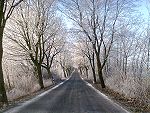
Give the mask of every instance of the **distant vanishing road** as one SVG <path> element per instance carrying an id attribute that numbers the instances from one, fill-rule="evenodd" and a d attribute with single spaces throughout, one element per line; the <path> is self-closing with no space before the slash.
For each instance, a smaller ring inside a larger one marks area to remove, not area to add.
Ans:
<path id="1" fill-rule="evenodd" d="M 82 80 L 78 72 L 73 72 L 73 73 L 70 79 L 65 82 L 57 87 L 52 89 L 30 101 L 27 101 L 27 102 L 20 105 L 5 112 L 3 113 L 128 113 L 127 111 L 120 106 L 114 103 L 88 85 L 87 84 L 87 83 Z"/>

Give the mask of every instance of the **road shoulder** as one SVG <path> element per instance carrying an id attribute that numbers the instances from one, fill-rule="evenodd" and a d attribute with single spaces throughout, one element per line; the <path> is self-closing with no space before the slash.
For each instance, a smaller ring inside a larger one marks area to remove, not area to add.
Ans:
<path id="1" fill-rule="evenodd" d="M 125 97 L 125 95 L 119 93 L 107 87 L 104 89 L 101 88 L 100 84 L 95 84 L 90 80 L 85 79 L 85 81 L 92 85 L 94 88 L 101 92 L 108 98 L 109 98 L 116 103 L 121 106 L 128 111 L 132 113 L 149 113 L 150 111 L 150 106 L 146 105 L 147 104 L 142 104 L 142 103 L 137 100 L 130 99 Z M 141 105 L 139 104 L 141 103 Z"/>
<path id="2" fill-rule="evenodd" d="M 103 92 L 101 88 L 98 88 L 101 86 L 97 87 L 96 86 L 91 80 L 86 80 L 85 78 L 85 80 L 81 77 L 84 82 L 90 87 L 95 90 L 98 94 L 102 96 L 106 99 L 110 101 L 111 103 L 115 104 L 115 106 L 119 107 L 125 111 L 125 112 L 130 113 L 131 111 L 125 106 L 121 104 L 117 101 L 111 98 L 110 96 Z"/>
<path id="3" fill-rule="evenodd" d="M 31 103 L 33 101 L 39 100 L 38 99 L 46 94 L 52 90 L 58 87 L 68 80 L 69 78 L 65 80 L 62 80 L 61 82 L 54 84 L 51 85 L 44 88 L 45 89 L 39 90 L 38 90 L 32 93 L 21 97 L 14 100 L 8 103 L 10 104 L 1 108 L 0 109 L 0 113 L 3 112 L 8 111 L 17 107 L 22 107 L 20 106 L 25 105 Z"/>

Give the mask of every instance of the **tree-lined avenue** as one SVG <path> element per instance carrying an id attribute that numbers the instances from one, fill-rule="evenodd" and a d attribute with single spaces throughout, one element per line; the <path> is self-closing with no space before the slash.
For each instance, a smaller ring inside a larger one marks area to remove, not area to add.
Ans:
<path id="1" fill-rule="evenodd" d="M 114 103 L 97 92 L 92 88 L 84 81 L 81 78 L 78 72 L 76 70 L 69 79 L 61 85 L 50 91 L 46 94 L 35 101 L 28 104 L 29 105 L 21 106 L 18 110 L 17 106 L 16 108 L 9 109 L 11 110 L 4 112 L 7 113 L 127 113 L 127 111 L 125 110 L 120 106 Z"/>

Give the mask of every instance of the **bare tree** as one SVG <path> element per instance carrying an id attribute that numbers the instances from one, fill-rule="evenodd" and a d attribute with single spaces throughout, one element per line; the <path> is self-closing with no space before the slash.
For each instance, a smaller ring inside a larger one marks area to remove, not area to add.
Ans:
<path id="1" fill-rule="evenodd" d="M 17 29 L 13 30 L 11 30 L 13 33 L 14 37 L 10 36 L 9 38 L 15 42 L 17 44 L 24 50 L 26 54 L 32 62 L 34 66 L 34 69 L 36 73 L 41 89 L 44 88 L 42 75 L 41 68 L 43 62 L 45 57 L 45 43 L 55 34 L 51 34 L 47 36 L 46 35 L 48 34 L 45 34 L 50 26 L 49 19 L 53 16 L 50 16 L 51 12 L 50 11 L 53 1 L 47 3 L 46 1 L 41 1 L 37 0 L 39 1 L 32 1 L 32 3 L 28 2 L 20 7 L 16 12 L 17 15 L 18 13 L 18 17 L 14 19 L 15 23 Z M 17 35 L 18 39 L 16 37 Z"/>
<path id="2" fill-rule="evenodd" d="M 87 58 L 93 74 L 94 83 L 96 83 L 96 79 L 95 66 L 95 56 L 94 52 L 92 48 L 92 46 L 88 40 L 88 39 L 82 36 L 80 37 L 81 36 L 76 36 L 80 38 L 79 39 L 77 43 L 79 45 L 76 45 L 76 48 L 80 51 L 81 51 L 82 54 L 81 55 L 86 57 Z M 85 67 L 87 73 L 87 67 L 89 66 L 85 66 Z"/>
<path id="3" fill-rule="evenodd" d="M 65 40 L 64 36 L 65 38 L 65 33 L 62 28 L 63 28 L 61 24 L 61 20 L 59 23 L 57 20 L 53 20 L 55 21 L 54 27 L 53 29 L 55 30 L 52 30 L 48 31 L 53 33 L 51 34 L 56 34 L 50 38 L 50 39 L 46 41 L 44 53 L 45 57 L 43 64 L 42 62 L 42 67 L 43 67 L 47 70 L 48 74 L 50 77 L 50 78 L 52 77 L 51 74 L 51 68 L 54 60 L 57 55 L 61 52 L 62 52 L 63 48 L 65 44 Z"/>
<path id="4" fill-rule="evenodd" d="M 107 0 L 99 1 L 101 0 L 87 0 L 83 1 L 77 0 L 70 0 L 69 2 L 65 1 L 62 1 L 63 6 L 65 6 L 66 10 L 61 12 L 66 13 L 66 16 L 73 20 L 81 29 L 80 31 L 84 33 L 84 34 L 89 40 L 91 42 L 96 59 L 99 79 L 101 83 L 102 88 L 105 88 L 105 85 L 102 73 L 102 71 L 107 61 L 108 56 L 114 40 L 115 30 L 115 26 L 118 18 L 121 13 L 122 10 L 125 2 L 124 2 L 120 0 L 111 1 Z M 68 11 L 67 12 L 67 13 L 64 12 Z M 102 54 L 103 52 L 103 56 Z"/>
<path id="5" fill-rule="evenodd" d="M 57 61 L 60 65 L 63 71 L 64 77 L 66 78 L 67 77 L 66 70 L 66 61 L 65 57 L 61 54 L 59 55 L 60 57 L 59 61 Z"/>
<path id="6" fill-rule="evenodd" d="M 3 40 L 4 30 L 6 23 L 6 22 L 10 17 L 12 13 L 16 6 L 17 6 L 24 0 L 17 0 L 19 1 L 15 0 L 9 1 L 5 0 L 1 0 L 0 3 L 0 102 L 8 103 L 6 102 L 8 102 L 6 93 L 4 83 L 3 73 L 2 66 L 3 49 L 3 43 L 2 45 Z"/>
<path id="7" fill-rule="evenodd" d="M 70 76 L 70 75 L 73 70 L 73 58 L 71 58 L 75 56 L 72 56 L 71 52 L 72 54 L 72 50 L 70 49 L 71 47 L 70 46 L 70 42 L 65 42 L 65 45 L 61 53 L 60 52 L 57 60 L 56 58 L 57 61 L 60 65 L 62 69 L 64 76 L 65 77 Z"/>

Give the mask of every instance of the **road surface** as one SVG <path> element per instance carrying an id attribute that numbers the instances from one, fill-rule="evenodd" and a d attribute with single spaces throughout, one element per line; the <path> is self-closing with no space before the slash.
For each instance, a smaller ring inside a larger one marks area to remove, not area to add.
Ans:
<path id="1" fill-rule="evenodd" d="M 11 109 L 3 113 L 128 113 L 127 111 L 120 106 L 116 104 L 99 93 L 91 87 L 85 82 L 80 77 L 78 72 L 73 72 L 72 76 L 65 82 L 59 86 L 51 90 L 35 99 L 31 100 L 31 102 L 28 102 L 17 107 Z"/>

